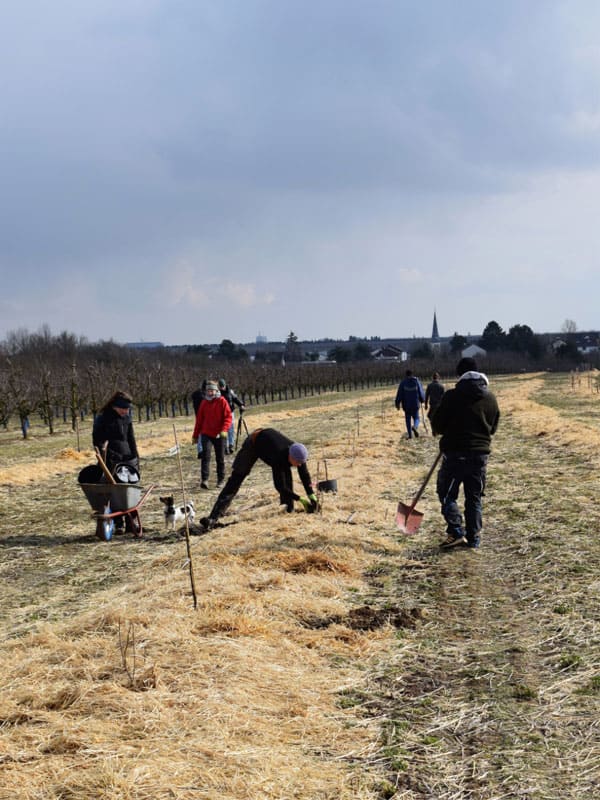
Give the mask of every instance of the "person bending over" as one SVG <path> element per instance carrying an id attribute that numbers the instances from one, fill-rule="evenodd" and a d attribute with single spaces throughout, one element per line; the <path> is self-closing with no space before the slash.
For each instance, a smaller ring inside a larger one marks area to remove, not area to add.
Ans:
<path id="1" fill-rule="evenodd" d="M 211 529 L 230 506 L 242 483 L 249 474 L 257 461 L 261 460 L 271 468 L 274 485 L 280 496 L 280 504 L 285 505 L 288 512 L 292 512 L 294 508 L 294 501 L 299 501 L 307 512 L 311 512 L 317 509 L 317 500 L 307 466 L 308 454 L 307 448 L 302 444 L 291 440 L 280 432 L 272 428 L 258 429 L 253 431 L 246 439 L 233 462 L 231 475 L 219 495 L 208 517 L 201 518 L 200 523 L 205 530 Z M 299 477 L 308 497 L 301 497 L 293 491 L 292 467 L 297 468 Z"/>

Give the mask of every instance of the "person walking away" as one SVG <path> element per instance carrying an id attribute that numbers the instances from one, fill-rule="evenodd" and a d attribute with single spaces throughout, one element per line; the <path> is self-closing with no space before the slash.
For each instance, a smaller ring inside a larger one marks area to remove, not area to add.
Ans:
<path id="1" fill-rule="evenodd" d="M 477 364 L 473 358 L 462 358 L 457 365 L 456 372 L 459 379 L 454 388 L 445 392 L 431 419 L 432 431 L 441 435 L 440 445 L 442 459 L 437 478 L 437 492 L 441 505 L 441 512 L 446 522 L 446 539 L 440 546 L 446 550 L 458 546 L 467 546 L 474 550 L 479 549 L 482 529 L 482 498 L 485 487 L 488 460 L 491 449 L 491 438 L 497 430 L 500 414 L 496 398 L 490 390 L 487 376 L 477 370 Z M 457 501 L 461 483 L 464 491 L 464 523 Z"/>
<path id="2" fill-rule="evenodd" d="M 418 429 L 420 421 L 419 413 L 421 404 L 425 399 L 425 395 L 421 382 L 415 377 L 410 369 L 407 368 L 404 379 L 400 382 L 395 399 L 395 406 L 397 410 L 403 409 L 405 416 L 405 420 L 407 431 L 407 438 L 411 439 L 413 434 L 418 438 L 419 434 Z"/>
<path id="3" fill-rule="evenodd" d="M 445 391 L 445 386 L 439 380 L 440 376 L 437 371 L 432 374 L 432 381 L 427 385 L 425 393 L 425 401 L 424 405 L 425 409 L 428 413 L 427 415 L 430 421 L 434 412 L 438 406 Z"/>
<path id="4" fill-rule="evenodd" d="M 307 466 L 308 456 L 307 448 L 302 443 L 294 442 L 282 433 L 272 428 L 259 429 L 254 431 L 247 437 L 235 458 L 232 465 L 232 473 L 217 499 L 208 517 L 201 518 L 200 522 L 205 530 L 211 529 L 222 515 L 226 512 L 237 493 L 242 483 L 250 473 L 256 462 L 260 460 L 271 467 L 274 486 L 279 494 L 281 504 L 286 506 L 286 511 L 290 513 L 294 511 L 294 502 L 298 500 L 308 513 L 317 510 L 317 498 L 314 491 L 310 474 Z M 291 467 L 296 467 L 307 497 L 302 497 L 294 493 Z"/>
<path id="5" fill-rule="evenodd" d="M 202 445 L 201 460 L 201 489 L 209 489 L 208 480 L 210 472 L 211 448 L 214 448 L 217 472 L 217 487 L 223 484 L 225 477 L 225 465 L 224 452 L 228 429 L 231 423 L 231 412 L 227 400 L 220 395 L 216 381 L 208 381 L 206 386 L 205 397 L 199 405 L 192 437 L 192 443 L 197 444 L 199 439 Z"/>
<path id="6" fill-rule="evenodd" d="M 133 405 L 131 395 L 119 390 L 114 392 L 102 407 L 94 420 L 92 432 L 93 445 L 99 449 L 111 474 L 119 463 L 125 463 L 133 467 L 139 472 L 139 455 L 134 433 L 131 411 Z"/>
<path id="7" fill-rule="evenodd" d="M 219 389 L 222 396 L 226 399 L 229 404 L 232 416 L 231 426 L 228 430 L 226 452 L 229 454 L 233 454 L 234 450 L 235 422 L 235 406 L 239 407 L 241 414 L 245 410 L 245 406 L 234 391 L 229 387 L 225 379 L 221 378 L 218 382 Z"/>

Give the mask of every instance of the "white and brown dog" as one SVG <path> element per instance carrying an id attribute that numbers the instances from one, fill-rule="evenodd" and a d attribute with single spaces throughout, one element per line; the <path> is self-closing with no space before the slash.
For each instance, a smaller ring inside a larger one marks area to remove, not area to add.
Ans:
<path id="1" fill-rule="evenodd" d="M 187 516 L 189 525 L 193 524 L 195 513 L 193 501 L 188 501 L 186 505 L 174 506 L 174 496 L 159 497 L 160 502 L 165 505 L 164 513 L 165 517 L 165 523 L 167 530 L 170 526 L 173 531 L 177 525 L 183 525 Z"/>

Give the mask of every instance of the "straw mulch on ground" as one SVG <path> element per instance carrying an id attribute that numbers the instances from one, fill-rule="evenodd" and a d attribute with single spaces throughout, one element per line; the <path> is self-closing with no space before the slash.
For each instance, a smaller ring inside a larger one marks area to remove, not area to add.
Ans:
<path id="1" fill-rule="evenodd" d="M 321 514 L 284 513 L 264 466 L 257 465 L 219 529 L 190 539 L 198 608 L 194 610 L 184 536 L 165 530 L 158 494 L 169 490 L 182 499 L 178 458 L 170 453 L 177 434 L 185 488 L 202 517 L 217 494 L 199 491 L 199 463 L 190 442 L 192 420 L 178 419 L 137 425 L 144 485 L 157 485 L 140 513 L 146 534 L 139 541 L 126 534 L 108 543 L 96 540 L 90 506 L 75 481 L 80 468 L 93 460 L 90 451 L 79 453 L 68 431 L 49 438 L 38 429 L 29 443 L 5 433 L 0 474 L 2 573 L 1 599 L 0 798 L 132 798 L 332 799 L 453 798 L 536 800 L 593 797 L 600 768 L 597 721 L 600 689 L 597 469 L 598 453 L 597 392 L 567 376 L 537 375 L 492 380 L 503 414 L 489 469 L 481 552 L 438 552 L 443 531 L 433 481 L 418 506 L 426 515 L 417 535 L 408 539 L 397 532 L 394 517 L 397 501 L 409 502 L 435 457 L 438 442 L 428 435 L 406 442 L 401 418 L 393 408 L 393 389 L 336 394 L 251 409 L 246 416 L 249 427 L 272 425 L 309 445 L 312 473 L 338 480 L 339 494 L 323 494 Z"/>

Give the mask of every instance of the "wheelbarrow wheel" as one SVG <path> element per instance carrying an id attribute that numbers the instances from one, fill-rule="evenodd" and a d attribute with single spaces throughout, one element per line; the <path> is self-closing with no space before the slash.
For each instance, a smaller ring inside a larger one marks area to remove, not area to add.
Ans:
<path id="1" fill-rule="evenodd" d="M 114 531 L 114 519 L 98 519 L 96 529 L 96 536 L 100 539 L 104 541 L 111 541 Z"/>
<path id="2" fill-rule="evenodd" d="M 126 530 L 133 533 L 135 538 L 139 538 L 143 535 L 143 531 L 141 522 L 138 511 L 135 511 L 128 514 L 126 520 Z"/>

